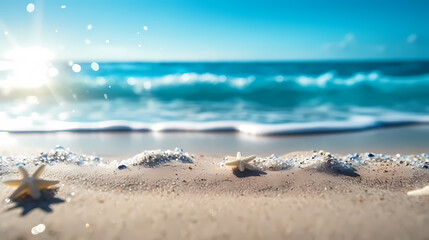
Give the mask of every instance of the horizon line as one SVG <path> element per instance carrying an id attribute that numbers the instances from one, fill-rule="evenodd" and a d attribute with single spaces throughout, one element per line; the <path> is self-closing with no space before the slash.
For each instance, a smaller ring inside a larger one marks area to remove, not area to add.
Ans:
<path id="1" fill-rule="evenodd" d="M 307 63 L 327 62 L 331 62 L 336 63 L 343 62 L 356 63 L 361 62 L 372 63 L 370 62 L 379 63 L 410 62 L 429 62 L 429 58 L 415 58 L 417 59 L 411 58 L 407 59 L 299 59 L 269 60 L 137 60 L 133 59 L 127 60 L 122 59 L 118 60 L 112 60 L 108 59 L 104 60 L 91 60 L 87 59 L 75 60 L 67 60 L 63 59 L 53 60 L 53 62 L 66 62 L 70 61 L 82 63 L 89 63 L 93 62 L 104 63 L 110 63 L 114 62 L 119 63 L 289 63 L 302 63 L 309 62 Z"/>

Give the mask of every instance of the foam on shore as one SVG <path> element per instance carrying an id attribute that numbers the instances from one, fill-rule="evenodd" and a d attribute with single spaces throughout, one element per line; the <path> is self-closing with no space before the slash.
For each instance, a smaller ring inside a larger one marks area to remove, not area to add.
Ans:
<path id="1" fill-rule="evenodd" d="M 21 123 L 19 119 L 17 120 L 4 121 L 0 128 L 0 132 L 25 133 L 48 132 L 100 132 L 123 131 L 169 132 L 238 132 L 253 135 L 279 135 L 292 134 L 321 133 L 362 130 L 368 129 L 385 127 L 394 125 L 415 124 L 429 124 L 429 116 L 423 115 L 411 115 L 397 114 L 380 117 L 364 116 L 353 116 L 345 120 L 295 123 L 271 124 L 267 124 L 237 121 L 196 122 L 180 122 L 148 123 L 129 121 L 111 121 L 89 122 L 69 122 L 53 121 L 38 125 L 31 122 L 25 122 Z"/>

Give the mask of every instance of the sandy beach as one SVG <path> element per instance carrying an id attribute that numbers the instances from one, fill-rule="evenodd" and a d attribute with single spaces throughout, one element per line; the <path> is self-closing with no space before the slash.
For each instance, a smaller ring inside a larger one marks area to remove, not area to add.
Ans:
<path id="1" fill-rule="evenodd" d="M 428 239 L 429 204 L 428 197 L 407 197 L 407 191 L 425 186 L 429 181 L 427 169 L 415 169 L 396 163 L 379 163 L 358 168 L 352 173 L 319 165 L 278 171 L 269 170 L 245 172 L 233 171 L 228 167 L 219 167 L 224 157 L 199 155 L 192 158 L 193 163 L 169 162 L 153 168 L 141 166 L 129 166 L 122 170 L 110 165 L 93 167 L 63 163 L 47 166 L 44 179 L 61 180 L 56 190 L 45 191 L 40 200 L 25 198 L 15 202 L 3 203 L 0 219 L 0 233 L 4 239 L 197 239 Z M 0 176 L 2 180 L 17 178 L 16 168 L 3 168 Z M 285 155 L 281 158 L 311 157 L 314 152 L 296 152 Z M 3 185 L 0 189 L 1 200 L 7 198 L 14 189 Z M 28 164 L 29 172 L 34 171 L 35 167 Z M 36 232 L 37 226 L 44 231 Z"/>

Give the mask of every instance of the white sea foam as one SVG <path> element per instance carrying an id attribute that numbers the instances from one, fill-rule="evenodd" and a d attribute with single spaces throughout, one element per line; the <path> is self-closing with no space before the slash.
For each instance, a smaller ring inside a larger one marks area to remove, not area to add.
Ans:
<path id="1" fill-rule="evenodd" d="M 309 122 L 295 123 L 273 124 L 265 124 L 237 121 L 190 122 L 185 121 L 175 122 L 148 123 L 132 121 L 113 120 L 109 121 L 87 122 L 47 121 L 37 121 L 33 118 L 4 119 L 0 120 L 0 132 L 47 132 L 70 131 L 133 131 L 172 132 L 214 132 L 218 131 L 227 132 L 238 132 L 251 135 L 272 135 L 331 132 L 363 130 L 366 129 L 402 124 L 412 124 L 429 123 L 429 116 L 425 115 L 404 115 L 374 117 L 366 116 L 354 116 L 342 121 L 331 121 Z"/>

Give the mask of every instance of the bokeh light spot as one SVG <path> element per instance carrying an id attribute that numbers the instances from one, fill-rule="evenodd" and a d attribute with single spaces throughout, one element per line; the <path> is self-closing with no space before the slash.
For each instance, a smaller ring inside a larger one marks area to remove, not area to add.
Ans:
<path id="1" fill-rule="evenodd" d="M 72 70 L 77 73 L 79 73 L 81 70 L 81 66 L 78 64 L 73 64 L 72 66 Z"/>
<path id="2" fill-rule="evenodd" d="M 26 7 L 26 10 L 29 14 L 30 13 L 34 12 L 35 8 L 35 5 L 33 3 L 29 3 Z"/>
<path id="3" fill-rule="evenodd" d="M 99 64 L 96 62 L 92 62 L 91 65 L 92 70 L 94 71 L 98 71 L 99 69 Z"/>

